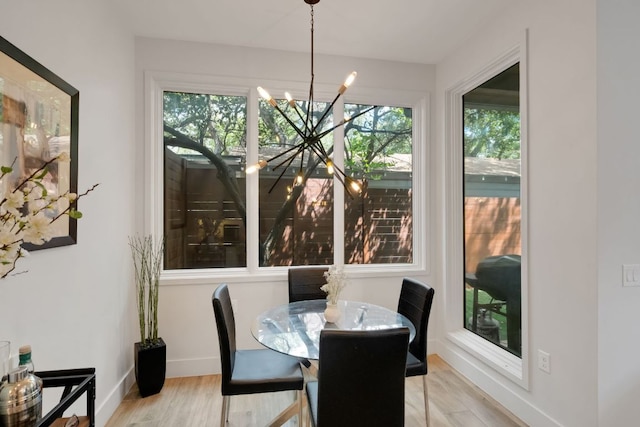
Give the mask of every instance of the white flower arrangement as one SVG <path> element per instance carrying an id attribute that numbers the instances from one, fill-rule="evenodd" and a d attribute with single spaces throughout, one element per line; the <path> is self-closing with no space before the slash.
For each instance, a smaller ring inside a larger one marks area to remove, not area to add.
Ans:
<path id="1" fill-rule="evenodd" d="M 20 179 L 16 185 L 5 185 L 5 191 L 0 202 L 0 280 L 16 269 L 16 263 L 18 259 L 28 255 L 27 251 L 21 247 L 24 242 L 40 245 L 54 238 L 52 224 L 64 215 L 79 220 L 83 214 L 75 209 L 75 203 L 79 197 L 84 196 L 95 188 L 98 183 L 79 196 L 75 193 L 68 192 L 58 195 L 50 195 L 42 180 L 49 174 L 48 166 L 56 161 L 63 162 L 70 162 L 70 157 L 68 153 L 64 152 L 46 162 L 39 168 L 25 178 Z M 0 182 L 10 177 L 13 171 L 13 164 L 9 166 L 0 166 Z"/>
<path id="2" fill-rule="evenodd" d="M 327 281 L 327 283 L 319 288 L 327 294 L 327 299 L 330 304 L 336 304 L 338 301 L 340 292 L 346 287 L 347 283 L 346 276 L 344 272 L 344 267 L 340 266 L 332 265 L 324 275 Z"/>

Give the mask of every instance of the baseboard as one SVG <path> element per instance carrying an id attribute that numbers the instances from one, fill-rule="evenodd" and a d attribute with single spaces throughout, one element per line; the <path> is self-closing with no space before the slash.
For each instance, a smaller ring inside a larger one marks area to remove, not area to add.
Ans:
<path id="1" fill-rule="evenodd" d="M 135 382 L 135 377 L 133 365 L 128 371 L 118 382 L 106 398 L 96 409 L 96 426 L 104 426 L 116 410 Z"/>
<path id="2" fill-rule="evenodd" d="M 433 348 L 437 349 L 437 354 L 454 369 L 486 393 L 518 418 L 528 425 L 535 426 L 563 427 L 563 425 L 542 411 L 515 391 L 520 392 L 522 390 L 515 382 L 512 389 L 496 378 L 498 377 L 502 379 L 501 375 L 496 373 L 492 375 L 491 369 L 462 349 L 448 340 L 438 341 Z"/>
<path id="3" fill-rule="evenodd" d="M 169 378 L 185 377 L 205 375 L 220 374 L 220 359 L 217 357 L 208 357 L 206 358 L 181 359 L 167 360 L 167 372 L 166 376 Z"/>

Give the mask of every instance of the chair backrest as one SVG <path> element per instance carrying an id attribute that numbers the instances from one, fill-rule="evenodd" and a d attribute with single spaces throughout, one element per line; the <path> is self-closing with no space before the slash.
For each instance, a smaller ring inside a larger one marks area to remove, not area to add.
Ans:
<path id="1" fill-rule="evenodd" d="M 404 278 L 402 284 L 397 311 L 406 317 L 413 323 L 416 330 L 416 334 L 414 339 L 409 346 L 409 351 L 419 360 L 424 363 L 426 368 L 427 336 L 428 323 L 434 295 L 434 289 L 427 285 L 414 279 L 408 278 Z"/>
<path id="2" fill-rule="evenodd" d="M 328 267 L 320 266 L 315 266 L 311 267 L 290 268 L 288 271 L 289 297 L 289 302 L 318 299 L 326 299 L 326 293 L 319 288 L 326 283 L 326 279 L 323 274 L 328 271 Z"/>
<path id="3" fill-rule="evenodd" d="M 404 425 L 404 412 L 405 368 L 409 334 L 408 327 L 370 331 L 322 330 L 320 337 L 320 347 L 318 379 L 317 427 L 376 426 L 395 427 Z"/>
<path id="4" fill-rule="evenodd" d="M 236 348 L 236 337 L 235 320 L 228 288 L 226 284 L 221 284 L 214 292 L 212 298 L 212 302 L 217 328 L 221 359 L 222 381 L 221 386 L 223 395 L 226 395 L 227 387 L 231 380 L 231 376 L 234 368 Z"/>

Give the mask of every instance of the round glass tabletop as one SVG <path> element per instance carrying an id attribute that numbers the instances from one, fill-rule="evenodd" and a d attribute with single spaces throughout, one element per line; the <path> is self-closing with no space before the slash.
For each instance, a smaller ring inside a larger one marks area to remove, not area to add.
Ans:
<path id="1" fill-rule="evenodd" d="M 320 332 L 324 329 L 359 330 L 375 330 L 406 326 L 410 332 L 410 342 L 415 336 L 415 328 L 411 321 L 401 314 L 383 307 L 363 302 L 340 300 L 337 305 L 340 311 L 340 318 L 334 323 L 326 322 L 324 315 L 326 300 L 316 300 L 300 301 L 279 306 L 270 309 L 259 315 L 254 321 L 251 328 L 252 333 L 258 342 L 269 348 L 292 356 L 310 359 L 318 359 Z"/>

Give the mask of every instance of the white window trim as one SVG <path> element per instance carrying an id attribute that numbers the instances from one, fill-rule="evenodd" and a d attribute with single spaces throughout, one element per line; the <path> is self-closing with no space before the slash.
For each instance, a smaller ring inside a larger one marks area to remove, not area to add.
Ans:
<path id="1" fill-rule="evenodd" d="M 186 91 L 247 97 L 247 162 L 257 161 L 257 145 L 250 142 L 257 141 L 257 85 L 268 87 L 270 92 L 277 94 L 289 89 L 294 97 L 303 96 L 308 88 L 305 84 L 223 76 L 202 75 L 146 70 L 144 74 L 144 189 L 144 233 L 163 235 L 163 146 L 157 143 L 163 138 L 162 98 L 164 91 Z M 424 92 L 354 87 L 345 96 L 344 102 L 379 104 L 409 107 L 413 108 L 413 203 L 414 263 L 407 264 L 349 265 L 345 267 L 355 277 L 393 277 L 399 274 L 430 274 L 430 260 L 428 242 L 432 240 L 430 224 L 433 218 L 429 201 L 431 194 L 427 154 L 429 150 L 429 96 Z M 268 281 L 285 276 L 289 267 L 258 267 L 258 246 L 247 244 L 247 268 L 193 269 L 162 271 L 162 285 L 175 285 L 210 284 L 212 280 L 232 282 L 246 281 L 249 276 L 252 281 Z M 247 242 L 258 241 L 258 204 L 257 185 L 258 175 L 254 174 L 248 178 L 247 199 Z M 315 84 L 316 100 L 331 100 L 335 95 L 335 86 Z M 335 222 L 336 226 L 344 223 L 337 185 Z M 343 248 L 337 249 L 342 242 L 339 235 L 336 239 L 336 259 L 343 259 Z M 341 113 L 343 107 L 342 100 L 334 106 L 335 115 Z M 342 138 L 333 138 L 338 150 L 343 144 Z"/>
<path id="2" fill-rule="evenodd" d="M 446 273 L 445 329 L 447 339 L 458 347 L 525 389 L 529 390 L 529 373 L 530 361 L 528 331 L 528 195 L 527 187 L 528 179 L 528 134 L 527 33 L 520 43 L 476 73 L 445 92 L 446 186 L 447 190 L 446 201 L 447 221 L 445 231 L 447 244 L 445 265 Z M 522 307 L 522 357 L 520 358 L 484 339 L 464 328 L 464 305 L 461 287 L 464 282 L 463 221 L 463 166 L 460 160 L 463 156 L 462 145 L 463 137 L 462 96 L 466 93 L 518 62 L 520 63 L 520 106 L 521 128 L 521 211 L 522 279 L 521 283 Z"/>

